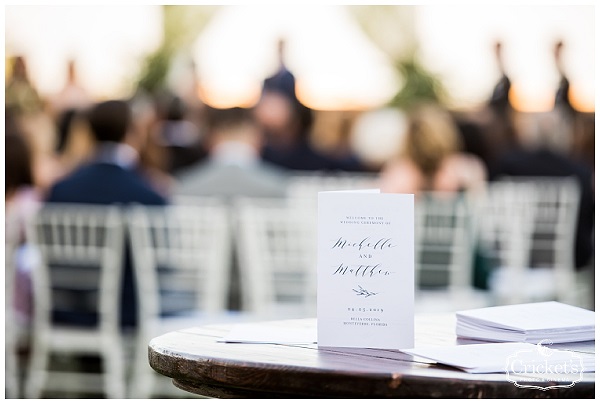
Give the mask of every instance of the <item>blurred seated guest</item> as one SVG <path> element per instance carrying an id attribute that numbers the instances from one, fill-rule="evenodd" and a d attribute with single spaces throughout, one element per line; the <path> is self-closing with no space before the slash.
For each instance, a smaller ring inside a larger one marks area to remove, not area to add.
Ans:
<path id="1" fill-rule="evenodd" d="M 437 191 L 448 192 L 475 191 L 484 187 L 487 177 L 487 173 L 484 165 L 478 157 L 461 152 L 459 132 L 450 114 L 440 106 L 431 104 L 418 106 L 408 113 L 408 128 L 399 155 L 386 163 L 380 173 L 380 188 L 382 192 L 399 193 L 412 193 L 417 194 L 423 191 Z"/>
<path id="2" fill-rule="evenodd" d="M 174 184 L 174 178 L 168 171 L 168 157 L 167 150 L 159 144 L 156 136 L 153 136 L 155 128 L 159 120 L 156 104 L 152 98 L 142 94 L 138 94 L 128 100 L 132 113 L 132 134 L 131 138 L 135 139 L 129 143 L 139 153 L 138 166 L 138 171 L 155 191 L 164 197 L 168 199 L 172 193 L 172 189 Z"/>
<path id="3" fill-rule="evenodd" d="M 576 228 L 575 253 L 575 267 L 581 269 L 593 263 L 595 198 L 594 193 L 594 174 L 592 170 L 587 164 L 573 159 L 557 150 L 556 144 L 562 144 L 564 134 L 556 124 L 556 120 L 560 118 L 555 115 L 547 115 L 534 132 L 522 137 L 522 146 L 504 154 L 498 161 L 490 175 L 490 180 L 494 181 L 506 176 L 513 177 L 563 177 L 572 176 L 578 179 L 581 195 Z"/>
<path id="4" fill-rule="evenodd" d="M 416 199 L 425 192 L 442 192 L 475 194 L 486 189 L 487 172 L 484 163 L 474 155 L 463 152 L 458 128 L 450 113 L 437 104 L 423 104 L 408 112 L 408 124 L 399 155 L 386 163 L 380 173 L 379 179 L 381 192 L 398 193 L 413 193 Z M 472 258 L 472 285 L 479 289 L 488 289 L 490 267 L 480 246 L 476 246 Z"/>
<path id="5" fill-rule="evenodd" d="M 200 128 L 188 118 L 188 108 L 183 99 L 177 96 L 172 96 L 168 102 L 164 116 L 157 124 L 154 135 L 158 144 L 166 150 L 166 171 L 171 174 L 176 174 L 181 170 L 192 165 L 205 157 L 206 153 L 203 146 Z"/>
<path id="6" fill-rule="evenodd" d="M 165 205 L 168 201 L 153 189 L 139 171 L 137 151 L 127 143 L 134 141 L 134 133 L 131 129 L 131 112 L 128 104 L 121 100 L 111 100 L 95 104 L 87 114 L 91 130 L 96 142 L 94 155 L 90 162 L 84 164 L 52 186 L 46 198 L 47 203 L 76 203 L 105 205 L 122 204 Z M 130 255 L 130 250 L 126 248 L 124 275 L 121 297 L 121 325 L 126 326 L 134 326 L 137 322 L 137 306 Z M 53 321 L 72 324 L 93 325 L 95 320 L 82 313 L 55 313 Z"/>
<path id="7" fill-rule="evenodd" d="M 14 303 L 16 318 L 18 325 L 25 326 L 29 325 L 31 314 L 31 271 L 35 264 L 34 260 L 36 256 L 26 238 L 26 226 L 29 220 L 35 215 L 41 204 L 41 195 L 34 182 L 31 150 L 26 140 L 16 127 L 11 127 L 8 123 L 5 138 L 5 217 L 6 241 L 11 243 L 16 249 L 13 259 L 16 270 L 14 281 Z"/>
<path id="8" fill-rule="evenodd" d="M 280 167 L 261 160 L 260 153 L 262 145 L 262 138 L 260 130 L 253 118 L 251 110 L 238 107 L 227 109 L 207 109 L 208 125 L 208 136 L 207 141 L 209 154 L 206 159 L 192 166 L 182 170 L 176 177 L 177 181 L 174 191 L 175 195 L 199 196 L 204 195 L 216 195 L 231 198 L 239 195 L 254 197 L 284 197 L 286 192 L 285 188 L 287 173 Z"/>
<path id="9" fill-rule="evenodd" d="M 208 143 L 209 154 L 206 159 L 180 172 L 177 177 L 177 183 L 174 189 L 174 197 L 197 196 L 219 196 L 225 198 L 231 204 L 237 196 L 268 198 L 282 198 L 286 197 L 287 172 L 280 167 L 262 160 L 260 154 L 262 143 L 262 136 L 250 110 L 238 107 L 226 109 L 207 109 Z M 239 279 L 236 253 L 232 251 L 232 259 L 229 308 L 233 310 L 240 310 L 241 304 Z"/>
<path id="10" fill-rule="evenodd" d="M 456 116 L 455 120 L 460 136 L 460 143 L 462 146 L 462 151 L 467 154 L 473 155 L 480 159 L 485 166 L 486 172 L 490 172 L 493 162 L 493 153 L 489 139 L 487 137 L 483 123 L 479 122 L 475 119 L 468 117 L 464 117 Z"/>
<path id="11" fill-rule="evenodd" d="M 285 64 L 284 56 L 286 42 L 281 38 L 277 44 L 278 70 L 263 81 L 261 96 L 254 109 L 255 117 L 262 129 L 265 140 L 261 154 L 264 160 L 290 170 L 326 170 L 363 171 L 364 167 L 354 156 L 339 158 L 331 156 L 316 149 L 312 144 L 310 138 L 314 118 L 312 110 L 304 105 L 298 100 L 295 89 L 295 77 Z"/>
<path id="12" fill-rule="evenodd" d="M 310 138 L 310 133 L 313 122 L 313 111 L 296 100 L 289 97 L 279 91 L 264 91 L 255 109 L 255 116 L 262 129 L 265 140 L 261 155 L 264 160 L 289 170 L 360 171 L 364 168 L 356 159 L 348 158 L 335 158 L 316 149 L 312 144 Z"/>

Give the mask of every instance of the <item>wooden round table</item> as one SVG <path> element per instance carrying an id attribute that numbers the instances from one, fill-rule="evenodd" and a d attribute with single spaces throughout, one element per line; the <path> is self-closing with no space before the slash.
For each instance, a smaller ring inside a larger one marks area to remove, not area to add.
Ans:
<path id="1" fill-rule="evenodd" d="M 504 373 L 490 374 L 470 374 L 453 368 L 414 358 L 398 351 L 348 348 L 319 348 L 316 344 L 308 345 L 255 344 L 219 342 L 234 325 L 224 324 L 191 328 L 165 334 L 153 339 L 149 345 L 149 361 L 152 368 L 173 380 L 174 385 L 184 390 L 204 396 L 223 398 L 595 398 L 595 373 L 584 373 L 581 381 L 568 388 L 554 388 L 543 390 L 518 387 L 508 381 Z M 454 316 L 450 314 L 417 316 L 415 320 L 415 345 L 453 345 L 458 343 L 454 333 Z M 316 327 L 316 319 L 282 320 L 281 326 Z M 540 382 L 538 386 L 551 387 L 553 382 Z"/>

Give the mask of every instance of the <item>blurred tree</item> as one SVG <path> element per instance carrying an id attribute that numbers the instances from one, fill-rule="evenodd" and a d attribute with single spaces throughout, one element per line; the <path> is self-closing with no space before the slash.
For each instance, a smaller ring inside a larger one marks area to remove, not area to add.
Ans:
<path id="1" fill-rule="evenodd" d="M 416 104 L 424 102 L 430 102 L 443 103 L 446 98 L 446 92 L 440 80 L 435 77 L 422 66 L 415 57 L 410 57 L 396 62 L 396 67 L 404 78 L 404 85 L 393 98 L 389 102 L 390 106 L 398 107 L 405 110 Z"/>
<path id="2" fill-rule="evenodd" d="M 406 109 L 417 103 L 428 101 L 444 103 L 447 95 L 442 82 L 424 67 L 418 60 L 418 42 L 415 31 L 414 18 L 416 6 L 410 5 L 378 5 L 374 6 L 347 6 L 348 10 L 375 45 L 390 57 L 404 82 L 394 97 L 389 101 L 389 106 Z"/>
<path id="3" fill-rule="evenodd" d="M 219 6 L 209 5 L 196 6 L 180 5 L 163 5 L 163 42 L 157 50 L 145 58 L 138 81 L 138 88 L 148 93 L 155 94 L 164 90 L 166 86 L 166 80 L 173 57 L 179 52 L 187 50 L 208 22 Z"/>

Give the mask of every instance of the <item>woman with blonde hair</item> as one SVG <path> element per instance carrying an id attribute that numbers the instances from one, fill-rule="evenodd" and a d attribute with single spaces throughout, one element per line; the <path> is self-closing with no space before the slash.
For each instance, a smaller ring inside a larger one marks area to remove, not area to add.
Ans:
<path id="1" fill-rule="evenodd" d="M 473 190 L 484 185 L 487 178 L 485 167 L 477 157 L 467 155 L 462 152 L 461 138 L 456 125 L 450 113 L 437 104 L 425 104 L 416 107 L 408 113 L 408 124 L 401 150 L 397 157 L 387 162 L 380 172 L 380 188 L 382 192 L 411 193 L 417 194 L 424 191 L 456 192 Z"/>

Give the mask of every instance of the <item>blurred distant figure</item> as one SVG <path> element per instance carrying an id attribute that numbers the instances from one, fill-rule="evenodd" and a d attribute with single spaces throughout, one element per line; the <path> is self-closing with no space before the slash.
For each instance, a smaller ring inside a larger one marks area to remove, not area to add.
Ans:
<path id="1" fill-rule="evenodd" d="M 168 201 L 153 189 L 139 170 L 138 152 L 128 144 L 135 135 L 132 129 L 132 118 L 129 106 L 124 100 L 110 100 L 93 106 L 87 116 L 92 133 L 96 141 L 95 153 L 91 161 L 77 169 L 65 178 L 54 184 L 46 198 L 46 202 L 95 204 L 103 205 L 139 203 L 145 205 L 165 205 Z M 126 326 L 136 325 L 137 305 L 129 250 L 126 248 L 125 268 L 121 300 L 121 325 Z M 54 321 L 72 324 L 90 325 L 91 319 L 83 313 L 57 313 Z"/>
<path id="2" fill-rule="evenodd" d="M 380 188 L 382 192 L 398 193 L 411 193 L 418 194 L 425 191 L 455 192 L 464 191 L 475 191 L 484 187 L 487 177 L 486 168 L 479 158 L 461 152 L 461 147 L 459 133 L 452 117 L 448 112 L 438 105 L 421 105 L 408 112 L 408 128 L 399 155 L 386 163 L 382 169 L 379 176 Z"/>
<path id="3" fill-rule="evenodd" d="M 556 124 L 558 129 L 562 132 L 562 143 L 553 145 L 557 151 L 566 155 L 574 155 L 576 150 L 579 137 L 576 133 L 576 121 L 578 114 L 571 101 L 570 96 L 570 82 L 566 74 L 564 66 L 564 45 L 562 41 L 557 41 L 554 46 L 554 59 L 556 68 L 559 75 L 559 80 L 555 95 L 555 100 L 554 107 L 552 112 L 557 116 L 557 120 Z"/>
<path id="4" fill-rule="evenodd" d="M 25 58 L 21 56 L 17 56 L 14 60 L 10 76 L 6 84 L 5 91 L 5 107 L 17 114 L 34 114 L 43 111 L 43 102 L 37 90 L 30 80 L 28 73 L 27 66 Z"/>
<path id="5" fill-rule="evenodd" d="M 510 95 L 512 84 L 507 72 L 505 64 L 503 43 L 497 40 L 494 44 L 494 53 L 497 66 L 500 73 L 500 78 L 494 87 L 492 94 L 488 102 L 487 107 L 490 114 L 484 127 L 485 138 L 487 143 L 486 148 L 488 152 L 485 162 L 487 167 L 493 166 L 497 157 L 518 145 L 518 140 L 514 122 L 514 110 L 510 101 Z"/>
<path id="6" fill-rule="evenodd" d="M 286 66 L 284 57 L 285 55 L 285 49 L 286 43 L 284 39 L 279 39 L 277 43 L 277 48 L 278 68 L 275 74 L 265 79 L 263 83 L 263 92 L 275 92 L 283 94 L 292 100 L 297 101 L 295 86 L 295 77 L 291 71 Z"/>
<path id="7" fill-rule="evenodd" d="M 51 101 L 53 111 L 58 115 L 68 110 L 82 110 L 92 105 L 92 97 L 79 81 L 77 66 L 75 60 L 69 60 L 67 63 L 67 76 L 65 84 L 61 90 L 53 97 Z"/>
<path id="8" fill-rule="evenodd" d="M 314 116 L 314 112 L 298 100 L 295 89 L 295 77 L 286 66 L 284 61 L 285 41 L 279 40 L 277 49 L 279 64 L 277 72 L 264 80 L 260 99 L 254 109 L 254 115 L 263 132 L 264 143 L 261 155 L 264 160 L 289 170 L 336 170 L 359 171 L 363 168 L 357 160 L 350 158 L 336 158 L 318 150 L 314 147 L 310 139 Z"/>
<path id="9" fill-rule="evenodd" d="M 494 44 L 494 52 L 497 66 L 501 75 L 500 78 L 494 87 L 492 94 L 489 101 L 489 105 L 495 110 L 502 113 L 511 107 L 509 97 L 509 95 L 512 85 L 511 81 L 507 74 L 503 54 L 503 44 L 499 41 Z"/>
<path id="10" fill-rule="evenodd" d="M 266 161 L 289 170 L 302 171 L 360 171 L 364 168 L 356 158 L 336 158 L 316 149 L 310 140 L 313 121 L 313 111 L 300 103 L 293 100 L 278 92 L 265 92 L 254 110 L 256 118 L 261 127 L 265 141 L 262 151 L 262 158 Z"/>
<path id="11" fill-rule="evenodd" d="M 177 183 L 173 194 L 190 196 L 213 195 L 222 196 L 230 199 L 236 196 L 265 197 L 284 197 L 286 193 L 286 186 L 287 173 L 279 167 L 262 160 L 260 154 L 262 146 L 262 136 L 259 128 L 253 118 L 251 110 L 238 107 L 220 110 L 216 109 L 207 109 L 208 125 L 208 142 L 209 156 L 201 162 L 182 170 L 177 176 Z"/>
<path id="12" fill-rule="evenodd" d="M 58 130 L 58 138 L 56 144 L 56 151 L 61 154 L 65 149 L 69 140 L 69 135 L 71 132 L 71 126 L 77 114 L 92 105 L 92 98 L 79 82 L 77 72 L 76 65 L 74 60 L 69 60 L 67 64 L 67 79 L 63 88 L 51 99 L 51 105 L 55 121 L 56 121 Z"/>
<path id="13" fill-rule="evenodd" d="M 176 96 L 171 96 L 161 116 L 155 127 L 153 135 L 160 146 L 165 149 L 165 169 L 170 174 L 176 174 L 183 169 L 196 163 L 205 157 L 206 153 L 202 140 L 200 129 L 188 116 L 189 109 L 184 100 L 180 97 Z"/>
<path id="14" fill-rule="evenodd" d="M 554 47 L 554 58 L 556 67 L 560 77 L 558 87 L 556 91 L 554 109 L 561 109 L 568 117 L 572 119 L 576 113 L 576 111 L 571 102 L 569 96 L 570 86 L 570 82 L 567 76 L 564 68 L 563 53 L 564 45 L 562 41 L 558 41 Z"/>

